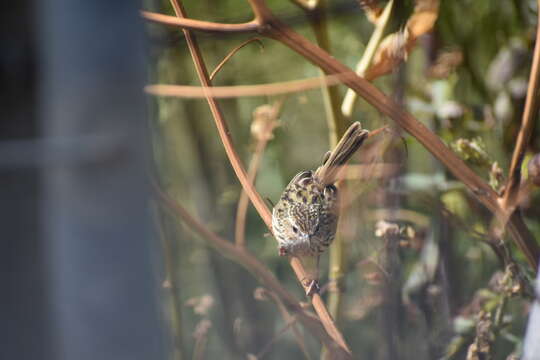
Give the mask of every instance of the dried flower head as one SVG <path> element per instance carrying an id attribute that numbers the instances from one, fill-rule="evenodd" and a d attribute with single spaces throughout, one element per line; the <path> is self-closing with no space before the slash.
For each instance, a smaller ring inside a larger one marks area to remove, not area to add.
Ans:
<path id="1" fill-rule="evenodd" d="M 253 113 L 253 121 L 250 128 L 252 136 L 259 141 L 267 141 L 273 139 L 273 131 L 279 124 L 278 119 L 277 121 L 278 110 L 276 106 L 266 104 L 256 108 Z"/>
<path id="2" fill-rule="evenodd" d="M 367 17 L 370 22 L 376 24 L 379 17 L 383 10 L 383 6 L 382 8 L 379 0 L 358 0 L 358 2 L 360 6 L 365 12 Z"/>

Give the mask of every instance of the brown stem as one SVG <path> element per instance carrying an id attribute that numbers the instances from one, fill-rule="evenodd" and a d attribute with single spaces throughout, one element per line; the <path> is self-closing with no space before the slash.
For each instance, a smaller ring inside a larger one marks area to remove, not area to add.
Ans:
<path id="1" fill-rule="evenodd" d="M 533 127 L 535 123 L 539 99 L 540 73 L 540 26 L 537 26 L 536 41 L 534 49 L 533 61 L 529 81 L 525 107 L 522 118 L 522 122 L 513 154 L 509 173 L 509 177 L 502 203 L 503 209 L 513 213 L 516 204 L 520 186 L 521 178 L 521 167 L 532 133 Z M 537 17 L 540 23 L 540 10 Z M 540 9 L 540 0 L 538 2 L 538 9 Z"/>
<path id="2" fill-rule="evenodd" d="M 236 47 L 231 51 L 227 55 L 216 67 L 212 72 L 209 77 L 210 81 L 212 81 L 216 75 L 231 58 L 242 48 L 252 42 L 258 42 L 262 49 L 263 45 L 260 39 L 255 37 L 256 38 L 251 38 L 245 41 Z"/>
<path id="3" fill-rule="evenodd" d="M 297 317 L 290 314 L 280 298 L 272 292 L 265 289 L 259 289 L 266 295 L 270 296 L 280 311 L 284 321 L 286 325 L 283 330 L 291 328 L 297 342 L 305 358 L 309 360 L 310 358 L 309 354 L 307 350 L 304 338 L 297 327 Z M 265 348 L 269 349 L 271 345 L 281 333 L 281 330 L 276 337 L 269 342 Z M 265 352 L 263 348 L 257 355 L 257 359 L 260 359 Z"/>
<path id="4" fill-rule="evenodd" d="M 244 247 L 245 245 L 245 222 L 249 203 L 249 199 L 245 191 L 242 191 L 239 200 L 236 213 L 235 234 L 235 242 L 237 246 Z M 252 184 L 254 184 L 261 160 L 268 141 L 267 139 L 257 141 L 256 147 L 248 168 L 248 178 Z"/>
<path id="5" fill-rule="evenodd" d="M 239 24 L 224 24 L 212 22 L 177 17 L 160 14 L 147 11 L 141 11 L 142 17 L 150 21 L 166 25 L 177 26 L 187 29 L 204 31 L 209 32 L 228 32 L 232 33 L 243 32 L 256 32 L 260 25 L 255 21 Z"/>
<path id="6" fill-rule="evenodd" d="M 166 85 L 162 84 L 148 85 L 145 87 L 145 91 L 150 94 L 162 96 L 182 97 L 193 98 L 205 98 L 209 96 L 213 98 L 227 98 L 247 96 L 267 96 L 298 92 L 314 89 L 318 89 L 322 86 L 332 86 L 342 83 L 342 78 L 349 75 L 345 74 L 340 74 L 340 76 L 335 75 L 282 82 L 254 85 L 216 86 L 206 88 L 198 86 L 176 85 Z"/>
<path id="7" fill-rule="evenodd" d="M 278 119 L 284 100 L 284 97 L 277 101 L 267 110 L 265 106 L 257 108 L 254 112 L 251 127 L 252 136 L 256 141 L 255 150 L 248 167 L 248 178 L 251 184 L 255 185 L 255 180 L 258 172 L 264 151 L 268 143 L 273 137 L 273 132 L 275 127 L 279 126 Z M 249 203 L 249 199 L 245 191 L 242 189 L 237 206 L 235 228 L 235 242 L 237 246 L 245 247 L 245 226 L 247 211 Z"/>
<path id="8" fill-rule="evenodd" d="M 237 153 L 235 151 L 228 127 L 223 115 L 215 99 L 208 95 L 207 100 L 216 124 L 218 132 L 230 162 L 243 188 L 246 192 L 251 200 L 254 206 L 269 229 L 271 229 L 272 218 L 271 214 L 253 185 L 249 180 Z M 312 304 L 320 319 L 325 329 L 333 340 L 338 344 L 342 352 L 346 354 L 350 357 L 350 351 L 341 333 L 336 326 L 319 294 L 314 294 L 312 298 Z M 200 80 L 202 85 L 206 88 L 211 86 L 207 70 L 195 38 L 189 30 L 183 29 L 184 34 Z M 307 274 L 302 264 L 298 258 L 292 256 L 290 263 L 298 279 L 305 289 L 305 286 L 302 280 L 308 278 Z M 176 15 L 180 18 L 186 18 L 185 12 L 178 0 L 171 0 L 171 3 L 174 8 Z M 266 16 L 265 11 L 260 12 L 254 10 L 258 20 L 262 16 Z"/>

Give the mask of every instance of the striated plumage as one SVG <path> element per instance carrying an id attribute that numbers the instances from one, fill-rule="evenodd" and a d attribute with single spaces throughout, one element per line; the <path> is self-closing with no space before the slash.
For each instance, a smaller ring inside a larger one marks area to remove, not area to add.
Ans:
<path id="1" fill-rule="evenodd" d="M 360 123 L 357 122 L 351 125 L 333 151 L 328 153 L 324 156 L 322 165 L 314 172 L 310 171 L 304 171 L 297 174 L 286 187 L 273 210 L 272 224 L 273 232 L 279 243 L 279 254 L 306 257 L 316 257 L 327 249 L 335 237 L 338 217 L 338 192 L 334 184 L 341 166 L 345 164 L 362 144 L 369 134 L 367 130 L 362 129 Z"/>

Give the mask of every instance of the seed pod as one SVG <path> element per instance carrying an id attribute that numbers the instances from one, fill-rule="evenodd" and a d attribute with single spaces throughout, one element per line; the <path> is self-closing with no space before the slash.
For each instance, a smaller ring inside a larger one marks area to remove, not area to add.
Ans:
<path id="1" fill-rule="evenodd" d="M 537 153 L 529 160 L 528 165 L 528 175 L 530 180 L 534 185 L 539 186 L 540 186 L 540 153 Z"/>

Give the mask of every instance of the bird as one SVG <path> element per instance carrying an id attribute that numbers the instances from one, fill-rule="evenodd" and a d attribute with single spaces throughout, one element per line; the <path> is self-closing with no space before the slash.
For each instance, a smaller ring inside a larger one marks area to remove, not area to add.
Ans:
<path id="1" fill-rule="evenodd" d="M 339 203 L 338 190 L 335 184 L 342 167 L 358 149 L 369 135 L 369 131 L 362 128 L 360 122 L 355 122 L 347 130 L 333 151 L 328 151 L 323 157 L 322 164 L 314 171 L 309 170 L 300 172 L 288 183 L 272 211 L 272 231 L 278 242 L 278 255 L 283 256 L 294 256 L 299 258 L 303 263 L 313 265 L 313 258 L 315 262 L 315 275 L 311 274 L 312 279 L 305 279 L 306 293 L 309 296 L 319 291 L 318 280 L 318 264 L 320 256 L 330 245 L 335 237 L 339 214 Z"/>

